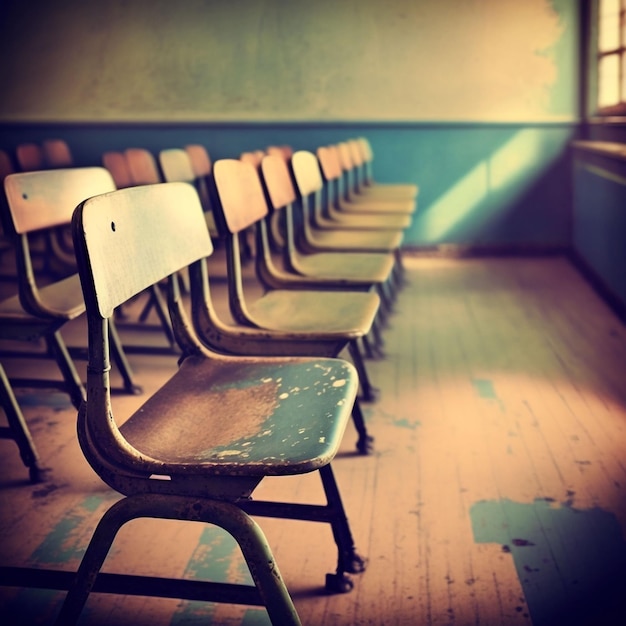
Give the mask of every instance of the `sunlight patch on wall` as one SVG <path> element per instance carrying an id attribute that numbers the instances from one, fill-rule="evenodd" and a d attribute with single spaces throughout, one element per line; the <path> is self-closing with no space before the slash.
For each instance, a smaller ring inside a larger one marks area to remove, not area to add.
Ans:
<path id="1" fill-rule="evenodd" d="M 439 242 L 465 220 L 489 210 L 489 200 L 496 194 L 507 193 L 514 194 L 519 192 L 522 181 L 524 189 L 534 181 L 533 172 L 539 169 L 550 157 L 542 152 L 541 132 L 534 129 L 525 129 L 518 132 L 488 158 L 479 163 L 430 206 L 425 213 L 421 222 L 425 239 L 430 242 Z"/>

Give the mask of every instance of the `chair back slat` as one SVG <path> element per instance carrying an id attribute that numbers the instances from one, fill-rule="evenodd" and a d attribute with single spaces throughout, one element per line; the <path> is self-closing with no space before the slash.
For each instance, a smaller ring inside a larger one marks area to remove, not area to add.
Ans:
<path id="1" fill-rule="evenodd" d="M 261 170 L 270 201 L 274 209 L 280 209 L 296 201 L 296 192 L 291 177 L 287 163 L 282 155 L 268 155 L 261 161 Z"/>
<path id="2" fill-rule="evenodd" d="M 342 171 L 347 172 L 352 171 L 353 163 L 350 148 L 346 142 L 340 142 L 335 147 L 331 146 L 331 150 L 335 149 L 337 154 Z"/>
<path id="3" fill-rule="evenodd" d="M 45 168 L 44 156 L 42 148 L 38 144 L 32 143 L 22 143 L 16 147 L 16 158 L 19 169 L 23 172 L 40 170 Z"/>
<path id="4" fill-rule="evenodd" d="M 322 146 L 317 149 L 316 153 L 318 158 L 322 173 L 326 181 L 332 181 L 342 177 L 342 171 L 341 164 L 338 157 L 337 151 L 331 146 Z"/>
<path id="5" fill-rule="evenodd" d="M 212 162 L 209 153 L 203 145 L 197 144 L 189 144 L 185 146 L 185 150 L 189 156 L 195 177 L 205 177 L 210 175 L 212 171 Z"/>
<path id="6" fill-rule="evenodd" d="M 110 173 L 103 167 L 88 167 L 15 173 L 7 176 L 4 183 L 12 221 L 16 233 L 23 234 L 42 229 L 69 223 L 74 209 L 80 202 L 94 195 L 111 191 L 116 188 Z"/>
<path id="7" fill-rule="evenodd" d="M 297 151 L 292 155 L 291 164 L 298 189 L 301 196 L 307 196 L 321 190 L 323 186 L 323 181 L 320 169 L 320 163 L 317 158 L 313 153 L 306 151 Z"/>
<path id="8" fill-rule="evenodd" d="M 213 248 L 198 195 L 191 184 L 179 182 L 134 187 L 94 197 L 82 203 L 76 211 L 74 227 L 75 246 L 77 250 L 87 250 L 90 261 L 90 268 L 78 261 L 83 288 L 90 296 L 85 298 L 88 308 L 96 306 L 101 318 L 109 318 L 116 307 L 166 277 L 211 254 Z"/>
<path id="9" fill-rule="evenodd" d="M 254 224 L 268 214 L 268 209 L 260 179 L 254 165 L 248 162 L 234 159 L 221 159 L 214 164 L 214 180 L 226 228 L 232 234 L 237 233 Z"/>
<path id="10" fill-rule="evenodd" d="M 122 152 L 114 151 L 105 151 L 102 156 L 102 162 L 104 167 L 109 171 L 112 176 L 117 188 L 120 189 L 133 186 L 133 182 L 132 178 L 126 157 Z"/>
<path id="11" fill-rule="evenodd" d="M 193 182 L 196 177 L 189 155 L 185 150 L 177 148 L 160 150 L 159 155 L 159 161 L 165 182 Z"/>
<path id="12" fill-rule="evenodd" d="M 156 184 L 162 182 L 161 177 L 156 160 L 150 151 L 142 148 L 129 148 L 125 150 L 125 154 L 133 183 L 133 185 L 139 185 Z"/>
<path id="13" fill-rule="evenodd" d="M 73 159 L 68 143 L 61 139 L 51 139 L 43 141 L 42 146 L 46 167 L 57 168 L 68 168 L 73 166 Z"/>

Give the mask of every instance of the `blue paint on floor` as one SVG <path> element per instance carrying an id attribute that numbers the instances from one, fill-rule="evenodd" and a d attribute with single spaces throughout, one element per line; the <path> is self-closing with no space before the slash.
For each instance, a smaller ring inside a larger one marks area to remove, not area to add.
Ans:
<path id="1" fill-rule="evenodd" d="M 505 499 L 497 501 L 483 501 L 473 504 L 470 513 L 474 538 L 477 543 L 499 543 L 504 553 L 511 554 L 526 600 L 533 626 L 551 626 L 555 624 L 607 626 L 626 623 L 626 610 L 623 605 L 626 597 L 626 546 L 620 525 L 612 513 L 596 508 L 582 510 L 574 508 L 568 502 L 561 504 L 549 499 L 540 499 L 530 503 L 519 503 Z"/>
<path id="2" fill-rule="evenodd" d="M 484 379 L 472 379 L 472 384 L 474 388 L 478 394 L 481 398 L 497 400 L 498 398 L 493 385 L 492 381 Z"/>
<path id="3" fill-rule="evenodd" d="M 252 584 L 252 579 L 235 540 L 226 532 L 214 526 L 207 526 L 203 531 L 196 547 L 189 561 L 183 577 L 188 579 L 247 584 Z M 181 626 L 192 623 L 197 623 L 201 619 L 203 624 L 211 625 L 217 604 L 209 602 L 189 601 L 182 601 L 170 622 L 172 626 Z M 263 607 L 246 609 L 242 621 L 242 626 L 270 626 L 269 616 Z"/>

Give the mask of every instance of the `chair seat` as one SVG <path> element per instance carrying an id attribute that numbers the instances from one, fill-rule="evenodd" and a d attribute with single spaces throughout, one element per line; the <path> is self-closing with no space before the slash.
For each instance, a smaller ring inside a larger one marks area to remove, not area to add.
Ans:
<path id="1" fill-rule="evenodd" d="M 381 194 L 362 194 L 356 193 L 351 195 L 349 201 L 341 201 L 340 208 L 349 213 L 356 213 L 360 215 L 364 214 L 385 215 L 389 217 L 398 215 L 409 216 L 413 214 L 415 210 L 415 201 L 402 199 L 394 200 L 385 197 Z"/>
<path id="2" fill-rule="evenodd" d="M 391 231 L 383 231 L 379 232 L 373 231 L 328 230 L 320 229 L 316 229 L 310 232 L 311 236 L 311 244 L 315 246 L 328 251 L 337 250 L 371 252 L 387 252 L 397 250 L 401 245 L 403 237 L 402 233 Z"/>
<path id="3" fill-rule="evenodd" d="M 358 195 L 366 197 L 383 197 L 391 200 L 402 199 L 413 199 L 417 197 L 419 193 L 419 187 L 413 184 L 393 183 L 377 183 L 361 185 L 358 191 Z"/>
<path id="4" fill-rule="evenodd" d="M 85 311 L 84 297 L 81 288 L 79 274 L 75 274 L 49 285 L 39 288 L 39 295 L 49 311 L 63 317 L 68 320 L 74 319 L 80 315 Z"/>
<path id="5" fill-rule="evenodd" d="M 410 224 L 410 215 L 390 213 L 384 214 L 377 212 L 367 213 L 359 212 L 353 205 L 340 201 L 340 211 L 334 213 L 333 219 L 328 222 L 336 228 L 344 226 L 351 229 L 364 230 L 401 230 L 407 228 Z"/>
<path id="6" fill-rule="evenodd" d="M 185 359 L 176 374 L 121 426 L 122 435 L 135 449 L 158 462 L 157 472 L 171 477 L 202 473 L 226 476 L 254 476 L 296 474 L 312 471 L 328 463 L 336 452 L 344 430 L 358 382 L 353 366 L 339 359 L 287 359 L 247 358 L 227 359 L 198 356 Z"/>
<path id="7" fill-rule="evenodd" d="M 346 340 L 365 336 L 370 330 L 380 304 L 380 300 L 377 294 L 369 292 L 356 292 L 281 290 L 276 289 L 269 292 L 248 305 L 251 317 L 258 326 L 272 330 L 310 332 L 317 336 L 327 333 L 342 335 Z"/>
<path id="8" fill-rule="evenodd" d="M 53 318 L 45 319 L 33 316 L 26 312 L 21 306 L 18 295 L 15 295 L 0 302 L 0 338 L 11 340 L 34 340 L 41 336 L 42 333 L 53 332 L 61 327 L 66 320 Z"/>
<path id="9" fill-rule="evenodd" d="M 297 256 L 298 270 L 306 276 L 313 276 L 319 278 L 328 278 L 374 284 L 382 283 L 387 280 L 393 268 L 394 260 L 393 255 L 383 254 L 353 253 L 336 253 L 328 252 L 309 255 L 301 255 Z"/>

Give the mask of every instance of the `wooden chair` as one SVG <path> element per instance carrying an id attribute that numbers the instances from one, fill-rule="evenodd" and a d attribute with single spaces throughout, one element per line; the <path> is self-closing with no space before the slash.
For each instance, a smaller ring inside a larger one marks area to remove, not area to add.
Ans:
<path id="1" fill-rule="evenodd" d="M 296 241 L 301 250 L 309 253 L 322 252 L 392 252 L 395 258 L 393 287 L 397 290 L 404 281 L 404 271 L 401 254 L 402 234 L 394 231 L 366 231 L 326 228 L 318 226 L 323 222 L 323 195 L 325 186 L 322 176 L 320 162 L 315 154 L 304 150 L 295 152 L 291 160 L 292 171 L 298 188 L 302 217 L 297 223 Z"/>
<path id="2" fill-rule="evenodd" d="M 338 146 L 331 145 L 319 147 L 316 152 L 326 183 L 326 189 L 325 202 L 319 218 L 319 226 L 334 229 L 353 229 L 388 230 L 403 231 L 409 227 L 411 222 L 411 216 L 405 212 L 395 212 L 378 207 L 375 211 L 363 212 L 364 203 L 351 203 L 348 199 L 344 182 L 344 168 L 351 168 L 351 161 L 342 162 L 341 153 Z M 370 208 L 376 205 L 369 204 Z"/>
<path id="3" fill-rule="evenodd" d="M 102 155 L 102 164 L 110 173 L 115 183 L 117 189 L 121 189 L 133 186 L 133 181 L 126 157 L 123 152 L 115 151 L 105 151 Z"/>
<path id="4" fill-rule="evenodd" d="M 219 236 L 215 222 L 209 191 L 208 181 L 212 168 L 212 164 L 207 151 L 199 144 L 187 145 L 184 149 L 176 148 L 164 149 L 159 152 L 159 162 L 163 176 L 165 182 L 188 182 L 196 188 L 202 204 L 208 228 L 214 242 Z"/>
<path id="5" fill-rule="evenodd" d="M 50 139 L 42 141 L 42 149 L 45 163 L 48 168 L 66 168 L 74 166 L 74 160 L 69 146 L 65 140 L 59 139 Z"/>
<path id="6" fill-rule="evenodd" d="M 110 592 L 265 605 L 272 623 L 281 626 L 301 624 L 264 535 L 250 515 L 268 516 L 330 523 L 339 553 L 337 571 L 327 576 L 326 589 L 346 592 L 353 586 L 345 572 L 362 572 L 366 564 L 357 554 L 330 462 L 335 454 L 356 393 L 357 376 L 350 364 L 337 359 L 232 357 L 218 355 L 197 344 L 194 354 L 184 357 L 177 372 L 119 427 L 110 392 L 106 327 L 113 310 L 134 294 L 169 276 L 170 294 L 178 292 L 178 270 L 211 254 L 212 246 L 199 199 L 193 187 L 184 183 L 167 183 L 127 189 L 89 199 L 78 207 L 73 222 L 90 331 L 88 396 L 78 415 L 79 440 L 87 461 L 108 485 L 123 495 L 104 515 L 94 533 L 56 623 L 65 626 L 76 622 L 90 591 L 105 585 Z M 120 527 L 139 516 L 211 523 L 229 532 L 240 545 L 256 587 L 211 582 L 164 579 L 98 573 Z M 322 506 L 252 500 L 253 491 L 266 476 L 294 475 L 319 470 L 328 503 Z M 177 309 L 171 298 L 173 315 L 189 330 L 183 306 Z"/>
<path id="7" fill-rule="evenodd" d="M 366 137 L 360 137 L 355 140 L 361 153 L 362 163 L 360 183 L 358 189 L 358 193 L 389 198 L 410 199 L 415 199 L 419 192 L 419 187 L 411 183 L 379 183 L 374 179 L 373 166 L 374 154 L 370 143 Z"/>
<path id="8" fill-rule="evenodd" d="M 79 407 L 85 395 L 84 387 L 60 332 L 62 326 L 85 312 L 85 306 L 77 274 L 40 286 L 33 268 L 29 245 L 29 234 L 68 223 L 74 206 L 87 197 L 115 189 L 114 184 L 106 169 L 95 168 L 75 168 L 11 174 L 4 179 L 7 200 L 5 221 L 15 248 L 18 284 L 18 293 L 0 302 L 0 338 L 22 342 L 44 341 L 48 350 L 2 350 L 2 356 L 12 357 L 55 358 L 63 378 L 62 382 L 34 377 L 26 379 L 10 379 L 13 386 L 49 387 L 62 389 L 68 393 L 75 407 Z M 111 326 L 111 344 L 126 392 L 137 393 L 141 390 L 134 382 L 132 373 L 116 334 L 115 327 Z"/>
<path id="9" fill-rule="evenodd" d="M 416 193 L 410 193 L 408 185 L 406 196 L 397 190 L 385 193 L 383 187 L 369 186 L 365 185 L 365 165 L 363 153 L 357 140 L 350 139 L 337 145 L 341 163 L 344 170 L 345 183 L 344 187 L 346 210 L 350 210 L 371 213 L 402 213 L 408 215 L 414 214 L 417 208 Z"/>
<path id="10" fill-rule="evenodd" d="M 392 253 L 338 252 L 328 252 L 308 253 L 300 251 L 297 245 L 295 221 L 303 219 L 296 209 L 297 194 L 285 156 L 282 152 L 275 155 L 268 155 L 262 160 L 260 172 L 272 212 L 271 217 L 285 219 L 273 219 L 267 229 L 270 240 L 261 238 L 261 248 L 257 254 L 258 273 L 264 284 L 271 288 L 307 288 L 353 290 L 369 290 L 375 288 L 378 292 L 386 314 L 391 308 L 392 292 L 387 289 L 393 269 L 394 259 Z M 273 262 L 272 249 L 277 249 L 282 253 L 284 269 Z M 275 233 L 280 224 L 284 225 L 280 236 L 276 238 Z"/>
<path id="11" fill-rule="evenodd" d="M 44 259 L 44 267 L 47 272 L 54 277 L 59 278 L 76 272 L 75 261 L 70 235 L 65 226 L 50 227 L 37 234 L 31 233 L 31 250 L 43 249 L 40 254 Z M 50 140 L 41 145 L 32 142 L 19 144 L 16 148 L 16 159 L 19 171 L 25 172 L 38 171 L 55 167 L 71 167 L 71 156 L 68 145 L 60 140 Z"/>
<path id="12" fill-rule="evenodd" d="M 17 164 L 20 171 L 37 171 L 45 168 L 45 162 L 43 150 L 38 144 L 30 142 L 26 143 L 22 143 L 17 146 L 15 151 Z"/>

